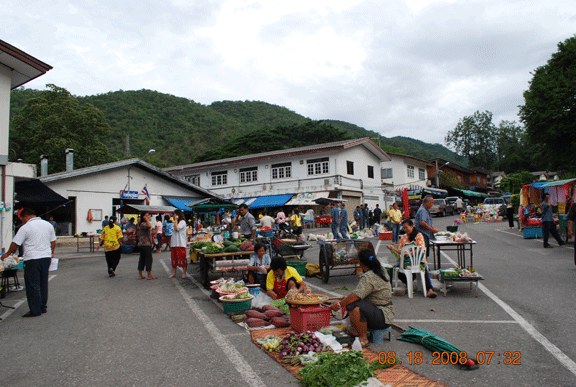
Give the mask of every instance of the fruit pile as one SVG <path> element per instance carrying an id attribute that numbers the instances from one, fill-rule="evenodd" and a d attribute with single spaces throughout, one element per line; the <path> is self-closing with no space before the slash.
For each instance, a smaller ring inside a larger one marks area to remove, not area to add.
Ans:
<path id="1" fill-rule="evenodd" d="M 311 352 L 324 352 L 327 350 L 316 336 L 310 331 L 299 333 L 292 332 L 284 337 L 279 347 L 282 358 L 289 356 L 290 357 L 297 356 Z"/>
<path id="2" fill-rule="evenodd" d="M 244 322 L 250 327 L 260 327 L 267 326 L 271 324 L 278 328 L 290 326 L 290 322 L 289 317 L 286 316 L 286 313 L 277 308 L 270 305 L 266 305 L 262 308 L 263 312 L 260 312 L 254 309 L 251 309 L 245 312 Z"/>

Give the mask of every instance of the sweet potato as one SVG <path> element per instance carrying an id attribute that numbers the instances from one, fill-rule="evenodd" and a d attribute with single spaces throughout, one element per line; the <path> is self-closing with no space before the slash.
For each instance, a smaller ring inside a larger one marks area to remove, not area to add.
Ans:
<path id="1" fill-rule="evenodd" d="M 267 317 L 266 318 L 270 319 L 275 317 L 279 317 L 285 315 L 285 312 L 278 310 L 268 310 L 263 314 Z"/>
<path id="2" fill-rule="evenodd" d="M 250 318 L 266 319 L 267 318 L 266 315 L 255 310 L 248 310 L 244 313 Z"/>
<path id="3" fill-rule="evenodd" d="M 280 311 L 280 309 L 270 305 L 265 305 L 261 308 L 265 311 L 272 310 L 276 311 Z"/>
<path id="4" fill-rule="evenodd" d="M 256 318 L 249 318 L 245 320 L 245 323 L 250 327 L 260 327 L 269 325 L 269 322 L 266 321 L 262 319 Z"/>
<path id="5" fill-rule="evenodd" d="M 271 319 L 272 325 L 273 323 L 275 327 L 279 328 L 286 327 L 290 326 L 290 322 L 284 318 L 282 317 L 274 317 Z"/>

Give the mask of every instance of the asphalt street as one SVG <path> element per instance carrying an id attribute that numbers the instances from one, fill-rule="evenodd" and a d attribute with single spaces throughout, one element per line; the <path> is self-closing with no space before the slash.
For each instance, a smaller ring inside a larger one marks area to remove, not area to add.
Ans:
<path id="1" fill-rule="evenodd" d="M 16 310 L 0 308 L 0 333 L 4 366 L 0 376 L 0 385 L 15 386 L 46 385 L 77 386 L 113 385 L 124 386 L 192 385 L 215 386 L 231 385 L 270 386 L 297 385 L 296 379 L 251 342 L 248 332 L 231 322 L 219 306 L 199 284 L 197 265 L 190 265 L 188 278 L 168 279 L 170 261 L 168 252 L 155 254 L 153 270 L 158 280 L 137 280 L 137 255 L 124 255 L 114 278 L 108 278 L 103 252 L 76 251 L 76 246 L 58 248 L 57 255 L 61 258 L 59 270 L 51 273 L 48 313 L 36 318 L 21 318 L 27 310 L 24 292 L 10 292 L 2 301 L 5 305 L 16 306 Z M 453 365 L 447 364 L 422 346 L 395 340 L 401 333 L 393 331 L 393 341 L 371 346 L 373 350 L 398 357 L 404 365 L 418 373 L 451 386 L 576 386 L 576 343 L 573 338 L 574 300 L 569 294 L 576 282 L 576 267 L 573 261 L 573 246 L 542 249 L 542 239 L 524 240 L 518 230 L 508 230 L 507 222 L 460 225 L 460 231 L 467 231 L 478 243 L 474 248 L 474 267 L 485 277 L 477 298 L 466 283 L 458 285 L 434 299 L 425 298 L 418 291 L 411 300 L 406 296 L 393 298 L 397 325 L 429 330 L 450 342 L 475 360 L 485 354 L 484 364 L 474 371 L 464 371 Z M 348 271 L 334 271 L 328 284 L 324 284 L 317 278 L 306 278 L 316 292 L 344 295 L 357 284 L 358 278 Z M 392 261 L 384 242 L 373 240 L 380 259 Z M 318 246 L 312 241 L 313 246 L 305 253 L 308 262 L 317 264 Z M 452 223 L 452 217 L 433 219 L 440 230 Z M 449 267 L 456 254 L 449 252 L 442 259 L 443 267 Z M 328 229 L 316 229 L 305 232 L 324 232 Z"/>

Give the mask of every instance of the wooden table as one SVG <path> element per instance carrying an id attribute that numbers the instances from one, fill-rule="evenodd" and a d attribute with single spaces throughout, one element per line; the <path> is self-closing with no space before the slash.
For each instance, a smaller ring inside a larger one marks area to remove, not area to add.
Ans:
<path id="1" fill-rule="evenodd" d="M 207 289 L 209 285 L 209 273 L 216 273 L 237 272 L 247 270 L 247 266 L 249 261 L 250 256 L 255 253 L 252 251 L 245 251 L 224 253 L 212 254 L 206 254 L 199 250 L 198 255 L 200 263 L 200 269 L 202 284 Z"/>
<path id="2" fill-rule="evenodd" d="M 88 234 L 90 235 L 82 236 L 77 236 L 77 252 L 80 252 L 80 249 L 79 242 L 81 238 L 89 238 L 89 242 L 90 244 L 89 249 L 90 247 L 90 252 L 94 252 L 95 250 L 94 244 L 97 239 L 99 238 L 100 234 Z"/>
<path id="3" fill-rule="evenodd" d="M 477 243 L 476 241 L 462 242 L 441 241 L 435 240 L 430 240 L 430 247 L 433 251 L 434 269 L 441 269 L 441 250 L 451 250 L 457 252 L 457 258 L 458 266 L 462 268 L 466 268 L 466 252 L 469 251 L 470 253 L 470 266 L 474 267 L 473 266 L 473 246 Z"/>

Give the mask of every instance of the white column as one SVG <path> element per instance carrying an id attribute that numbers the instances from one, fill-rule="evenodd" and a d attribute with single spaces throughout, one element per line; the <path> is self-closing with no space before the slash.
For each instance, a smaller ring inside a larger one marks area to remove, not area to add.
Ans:
<path id="1" fill-rule="evenodd" d="M 0 196 L 0 202 L 11 201 L 11 195 L 9 200 L 8 195 L 7 188 L 4 184 L 6 171 L 5 167 L 8 161 L 9 143 L 9 131 L 11 76 L 12 70 L 4 65 L 0 64 L 0 195 L 4 192 L 6 198 Z M 0 211 L 0 250 L 3 248 L 7 249 L 11 241 L 12 235 L 11 221 L 9 224 L 5 211 Z"/>

